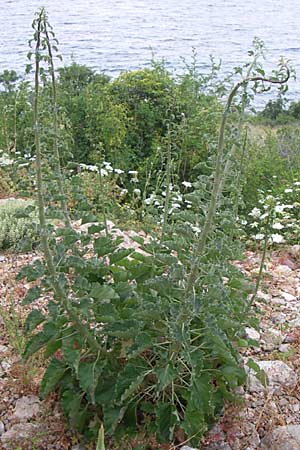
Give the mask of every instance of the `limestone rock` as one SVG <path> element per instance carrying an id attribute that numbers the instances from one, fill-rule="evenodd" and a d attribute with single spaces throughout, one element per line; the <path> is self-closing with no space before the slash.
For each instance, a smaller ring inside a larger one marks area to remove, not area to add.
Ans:
<path id="1" fill-rule="evenodd" d="M 260 338 L 260 333 L 256 330 L 254 328 L 246 327 L 245 330 L 245 335 L 246 339 L 250 339 L 257 340 L 257 342 Z"/>
<path id="2" fill-rule="evenodd" d="M 17 400 L 15 410 L 12 417 L 19 420 L 20 421 L 25 421 L 30 419 L 38 414 L 40 410 L 40 401 L 38 397 L 33 395 L 28 395 L 30 396 L 25 396 Z"/>
<path id="3" fill-rule="evenodd" d="M 300 425 L 288 425 L 286 426 L 281 426 L 276 428 L 268 435 L 262 440 L 262 450 L 267 450 L 271 449 L 274 450 L 300 450 Z"/>
<path id="4" fill-rule="evenodd" d="M 283 339 L 281 332 L 278 330 L 273 328 L 269 328 L 268 330 L 264 332 L 262 336 L 262 340 L 264 341 L 264 345 L 265 349 L 271 351 L 277 348 L 282 343 Z"/>
<path id="5" fill-rule="evenodd" d="M 287 292 L 281 292 L 281 296 L 288 302 L 295 300 L 296 300 L 296 297 L 293 295 Z"/>
<path id="6" fill-rule="evenodd" d="M 272 391 L 276 394 L 280 393 L 284 389 L 292 388 L 296 385 L 297 381 L 297 375 L 288 365 L 281 361 L 268 361 L 256 361 L 260 369 L 264 371 L 266 375 L 268 380 L 268 384 L 265 389 L 262 384 L 257 378 L 252 368 L 249 372 L 248 381 L 248 388 L 250 392 L 260 392 L 266 390 Z"/>
<path id="7" fill-rule="evenodd" d="M 279 346 L 279 350 L 281 353 L 285 353 L 290 351 L 291 347 L 290 344 L 286 343 L 288 344 L 282 344 Z"/>
<path id="8" fill-rule="evenodd" d="M 297 245 L 297 244 L 290 247 L 289 252 L 290 252 L 292 256 L 296 257 L 296 258 L 300 256 L 300 245 Z"/>
<path id="9" fill-rule="evenodd" d="M 300 317 L 296 318 L 292 320 L 289 322 L 289 326 L 292 328 L 296 327 L 300 327 L 300 318 L 298 318 Z"/>
<path id="10" fill-rule="evenodd" d="M 189 447 L 190 446 L 184 446 L 180 448 L 182 449 L 180 450 L 197 450 L 197 449 Z"/>

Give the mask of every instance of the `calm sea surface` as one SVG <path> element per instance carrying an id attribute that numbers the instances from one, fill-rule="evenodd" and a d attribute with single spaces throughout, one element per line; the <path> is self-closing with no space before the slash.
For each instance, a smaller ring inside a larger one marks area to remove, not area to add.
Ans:
<path id="1" fill-rule="evenodd" d="M 282 55 L 290 59 L 299 74 L 299 81 L 291 83 L 290 92 L 293 98 L 300 100 L 300 0 L 96 0 L 0 0 L 0 73 L 5 69 L 14 69 L 22 74 L 26 64 L 27 42 L 32 36 L 31 24 L 35 11 L 43 4 L 46 8 L 60 44 L 60 51 L 67 65 L 72 59 L 114 76 L 123 70 L 148 66 L 154 53 L 156 59 L 164 58 L 169 69 L 182 67 L 182 58 L 190 59 L 193 46 L 197 51 L 199 67 L 204 71 L 208 70 L 210 53 L 217 59 L 221 59 L 224 73 L 247 59 L 247 52 L 255 35 L 263 39 L 268 50 L 266 68 L 271 69 Z"/>

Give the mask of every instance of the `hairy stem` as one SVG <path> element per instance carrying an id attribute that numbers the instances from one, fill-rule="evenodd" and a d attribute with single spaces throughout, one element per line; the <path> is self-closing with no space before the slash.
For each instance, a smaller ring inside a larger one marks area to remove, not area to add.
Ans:
<path id="1" fill-rule="evenodd" d="M 92 347 L 99 349 L 101 348 L 89 331 L 81 322 L 71 305 L 64 290 L 59 283 L 53 259 L 53 256 L 49 244 L 48 233 L 45 212 L 45 204 L 43 192 L 42 159 L 40 137 L 39 104 L 38 105 L 39 95 L 39 83 L 41 39 L 42 26 L 44 14 L 44 10 L 42 9 L 39 14 L 37 21 L 37 32 L 35 54 L 34 101 L 34 112 L 33 110 L 34 122 L 35 145 L 36 151 L 36 167 L 37 185 L 38 207 L 40 227 L 41 242 L 47 266 L 51 279 L 53 290 L 56 298 L 61 301 L 62 305 L 69 315 L 70 319 L 75 323 L 79 330 L 87 339 Z"/>
<path id="2" fill-rule="evenodd" d="M 239 82 L 234 86 L 229 94 L 222 116 L 219 133 L 215 171 L 213 186 L 209 205 L 203 228 L 200 235 L 197 245 L 195 246 L 193 262 L 192 263 L 190 273 L 188 277 L 185 291 L 186 297 L 190 294 L 198 276 L 199 268 L 199 259 L 203 253 L 208 237 L 213 226 L 215 214 L 217 209 L 218 200 L 223 188 L 223 179 L 225 175 L 224 173 L 223 164 L 225 133 L 227 121 L 231 106 L 235 96 L 241 87 L 246 87 L 249 83 L 262 82 L 267 82 L 273 84 L 285 84 L 291 75 L 287 67 L 287 74 L 285 78 L 281 80 L 259 76 L 252 77 L 248 76 Z"/>
<path id="3" fill-rule="evenodd" d="M 53 122 L 54 135 L 53 138 L 53 150 L 56 168 L 56 175 L 58 183 L 60 194 L 60 200 L 61 206 L 64 216 L 66 226 L 71 227 L 71 224 L 67 205 L 65 192 L 64 187 L 64 181 L 60 161 L 60 157 L 58 145 L 58 116 L 57 112 L 58 108 L 57 101 L 57 91 L 55 75 L 55 71 L 53 59 L 51 43 L 48 31 L 47 24 L 47 20 L 44 14 L 44 30 L 45 34 L 49 58 L 50 72 L 51 77 L 52 93 Z"/>
<path id="4" fill-rule="evenodd" d="M 160 242 L 162 242 L 164 238 L 166 230 L 168 219 L 168 215 L 170 200 L 170 194 L 171 172 L 171 144 L 170 131 L 168 126 L 167 145 L 167 155 L 166 176 L 166 193 L 164 205 L 164 211 L 161 236 Z"/>

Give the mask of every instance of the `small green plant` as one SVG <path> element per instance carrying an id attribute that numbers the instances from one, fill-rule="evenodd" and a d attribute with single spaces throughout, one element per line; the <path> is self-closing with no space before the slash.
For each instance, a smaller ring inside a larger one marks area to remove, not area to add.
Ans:
<path id="1" fill-rule="evenodd" d="M 6 200 L 2 200 L 0 204 L 0 249 L 4 250 L 7 249 L 12 249 L 16 251 L 23 251 L 30 250 L 38 242 L 37 225 L 38 219 L 34 212 L 35 208 L 33 207 L 32 202 L 16 199 L 10 199 Z M 26 212 L 29 207 L 31 212 Z"/>
<path id="2" fill-rule="evenodd" d="M 17 353 L 18 355 L 22 355 L 25 348 L 26 343 L 26 339 L 23 332 L 23 321 L 19 314 L 15 311 L 14 307 L 10 307 L 8 310 L 0 305 L 0 313 L 4 323 L 5 333 L 9 340 L 9 343 L 12 347 Z"/>
<path id="3" fill-rule="evenodd" d="M 165 194 L 162 229 L 145 239 L 138 237 L 133 238 L 140 248 L 124 247 L 121 239 L 109 234 L 104 220 L 99 223 L 83 196 L 77 197 L 76 211 L 84 224 L 89 223 L 86 231 L 77 231 L 69 224 L 55 229 L 47 225 L 46 212 L 50 199 L 44 180 L 45 137 L 41 130 L 40 97 L 41 51 L 47 18 L 45 10 L 41 9 L 34 20 L 35 70 L 34 121 L 40 235 L 45 260 L 37 260 L 22 270 L 17 278 L 40 282 L 28 291 L 24 303 L 31 303 L 50 291 L 47 315 L 35 308 L 28 316 L 24 325 L 29 335 L 23 357 L 29 357 L 42 349 L 49 362 L 40 388 L 43 398 L 56 388 L 63 408 L 72 426 L 104 448 L 102 423 L 108 440 L 118 443 L 139 433 L 149 436 L 154 435 L 159 442 L 180 444 L 177 437 L 184 434 L 191 445 L 198 445 L 202 436 L 220 413 L 226 400 L 235 400 L 234 389 L 245 382 L 245 374 L 237 349 L 240 334 L 247 319 L 249 287 L 242 274 L 230 261 L 241 257 L 241 247 L 233 232 L 236 222 L 236 208 L 232 208 L 232 199 L 237 197 L 235 157 L 241 146 L 242 119 L 247 98 L 247 86 L 268 83 L 284 85 L 290 75 L 283 70 L 276 76 L 267 79 L 257 61 L 261 51 L 261 44 L 256 42 L 252 62 L 247 65 L 240 81 L 232 86 L 222 115 L 218 140 L 212 141 L 210 158 L 185 198 L 192 207 L 169 213 L 172 208 L 171 173 L 171 141 L 169 135 L 165 182 Z M 134 184 L 137 179 L 137 171 L 130 171 Z M 74 176 L 71 182 L 80 184 L 79 176 Z M 139 114 L 150 110 L 139 105 Z M 137 93 L 139 103 L 143 94 Z"/>

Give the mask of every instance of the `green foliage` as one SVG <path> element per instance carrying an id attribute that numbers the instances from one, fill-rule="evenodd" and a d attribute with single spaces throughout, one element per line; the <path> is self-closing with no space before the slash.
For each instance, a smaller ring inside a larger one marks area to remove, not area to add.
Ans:
<path id="1" fill-rule="evenodd" d="M 26 208 L 33 204 L 23 200 L 7 199 L 9 200 L 2 200 L 0 204 L 0 249 L 4 250 L 10 248 L 19 251 L 24 251 L 32 249 L 33 245 L 38 241 L 37 228 L 37 216 L 32 212 L 27 213 Z"/>
<path id="2" fill-rule="evenodd" d="M 219 127 L 214 121 L 220 110 L 214 96 L 205 94 L 199 79 L 190 72 L 180 88 L 160 64 L 146 70 L 123 74 L 112 82 L 94 79 L 94 74 L 79 67 L 73 67 L 68 74 L 61 72 L 61 82 L 69 83 L 74 93 L 75 103 L 65 101 L 65 108 L 80 104 L 80 116 L 76 113 L 71 119 L 70 129 L 80 146 L 76 156 L 95 159 L 97 166 L 85 165 L 100 179 L 100 200 L 108 195 L 101 183 L 110 180 L 110 163 L 102 161 L 108 153 L 114 163 L 124 157 L 116 151 L 126 150 L 125 164 L 130 160 L 137 167 L 149 162 L 162 167 L 164 193 L 161 229 L 147 237 L 137 236 L 132 245 L 108 231 L 104 201 L 103 223 L 99 223 L 81 189 L 83 178 L 79 173 L 71 175 L 74 214 L 85 224 L 90 223 L 87 229 L 75 229 L 67 221 L 60 227 L 47 226 L 46 219 L 54 204 L 56 210 L 63 193 L 61 186 L 54 190 L 57 175 L 51 171 L 52 161 L 45 165 L 51 154 L 56 117 L 47 115 L 43 118 L 43 99 L 51 111 L 57 105 L 54 96 L 46 96 L 50 66 L 53 75 L 52 53 L 43 54 L 48 44 L 47 30 L 51 30 L 46 13 L 42 7 L 33 22 L 35 59 L 34 120 L 38 202 L 41 240 L 44 257 L 22 270 L 18 277 L 38 282 L 23 301 L 27 304 L 42 296 L 48 301 L 47 316 L 35 310 L 28 316 L 25 326 L 28 336 L 24 357 L 29 357 L 42 349 L 49 361 L 41 386 L 41 395 L 45 398 L 52 390 L 57 390 L 64 411 L 73 427 L 89 439 L 98 440 L 98 447 L 104 447 L 102 423 L 108 440 L 119 442 L 139 433 L 154 435 L 160 443 L 174 442 L 179 431 L 187 436 L 192 445 L 198 445 L 202 436 L 221 411 L 226 400 L 235 400 L 234 389 L 245 382 L 245 373 L 239 356 L 237 342 L 247 319 L 249 286 L 241 272 L 230 262 L 242 257 L 242 249 L 238 240 L 237 217 L 239 159 L 242 153 L 242 118 L 248 84 L 268 83 L 257 60 L 261 53 L 261 45 L 256 44 L 253 53 L 253 63 L 239 69 L 242 79 L 230 89 Z M 187 176 L 192 168 L 186 165 L 190 155 L 200 163 L 190 191 L 179 202 L 188 206 L 181 208 L 175 207 L 170 184 L 173 177 Z M 130 169 L 128 184 L 134 186 L 138 183 L 138 172 Z M 141 201 L 141 190 L 134 188 L 133 193 L 137 207 Z M 162 147 L 161 161 L 154 158 L 158 142 Z M 286 74 L 281 72 L 274 83 L 285 84 Z M 199 125 L 198 120 L 205 117 L 205 110 L 209 117 L 206 125 Z M 89 143 L 87 148 L 81 147 L 82 142 Z M 40 90 L 40 78 L 45 89 Z"/>
<path id="3" fill-rule="evenodd" d="M 248 149 L 244 167 L 245 177 L 245 181 L 243 189 L 243 195 L 244 205 L 243 212 L 249 213 L 253 208 L 258 206 L 258 202 L 261 198 L 261 193 L 275 195 L 280 192 L 285 185 L 292 179 L 297 180 L 300 174 L 300 165 L 299 150 L 300 137 L 298 125 L 285 125 L 274 129 L 267 127 L 255 126 L 250 128 L 248 135 Z"/>

